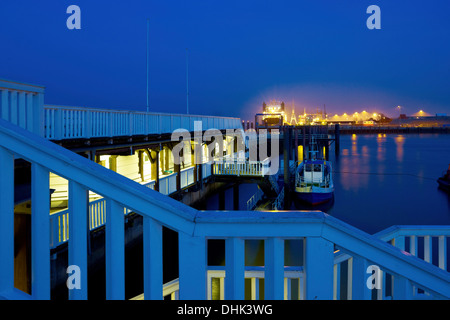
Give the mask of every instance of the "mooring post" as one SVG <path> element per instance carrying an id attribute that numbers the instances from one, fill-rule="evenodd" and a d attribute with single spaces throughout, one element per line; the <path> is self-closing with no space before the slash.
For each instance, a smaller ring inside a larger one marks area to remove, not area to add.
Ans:
<path id="1" fill-rule="evenodd" d="M 284 207 L 285 209 L 289 207 L 290 203 L 289 199 L 290 191 L 290 181 L 289 162 L 290 158 L 291 140 L 291 130 L 289 127 L 285 127 L 284 134 L 283 154 L 284 160 Z"/>
<path id="2" fill-rule="evenodd" d="M 298 148 L 298 129 L 296 128 L 294 128 L 295 142 L 294 156 L 294 160 L 296 163 L 299 159 Z"/>
<path id="3" fill-rule="evenodd" d="M 338 155 L 340 150 L 340 126 L 339 124 L 335 124 L 335 154 Z"/>

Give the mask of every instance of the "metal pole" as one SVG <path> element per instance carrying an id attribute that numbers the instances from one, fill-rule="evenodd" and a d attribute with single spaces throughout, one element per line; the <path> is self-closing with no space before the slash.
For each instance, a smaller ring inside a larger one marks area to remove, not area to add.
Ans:
<path id="1" fill-rule="evenodd" d="M 188 78 L 188 48 L 186 48 L 186 88 L 187 98 L 186 102 L 187 104 L 187 114 L 189 114 L 189 95 Z"/>
<path id="2" fill-rule="evenodd" d="M 147 19 L 147 37 L 146 56 L 146 70 L 147 68 L 146 79 L 147 84 L 146 87 L 146 111 L 149 112 L 149 71 L 149 56 L 148 58 L 149 52 L 149 19 Z"/>

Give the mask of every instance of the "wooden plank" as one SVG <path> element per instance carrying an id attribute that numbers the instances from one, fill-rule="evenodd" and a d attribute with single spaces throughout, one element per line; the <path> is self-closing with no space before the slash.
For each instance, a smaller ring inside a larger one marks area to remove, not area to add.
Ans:
<path id="1" fill-rule="evenodd" d="M 159 300 L 163 299 L 163 280 L 162 239 L 162 226 L 158 222 L 151 218 L 143 216 L 143 220 L 144 226 L 143 225 L 144 249 L 144 298 L 147 300 Z"/>
<path id="2" fill-rule="evenodd" d="M 10 292 L 14 287 L 14 157 L 12 153 L 0 146 L 0 209 L 0 262 L 0 292 Z"/>
<path id="3" fill-rule="evenodd" d="M 68 262 L 69 266 L 73 265 L 79 267 L 79 287 L 75 287 L 69 290 L 69 300 L 83 300 L 87 299 L 88 290 L 87 289 L 87 275 L 88 271 L 87 264 L 87 248 L 88 226 L 88 205 L 87 191 L 79 184 L 70 180 L 69 185 L 69 233 L 68 256 Z"/>
<path id="4" fill-rule="evenodd" d="M 183 232 L 178 232 L 179 242 L 179 271 L 180 299 L 185 300 L 202 300 L 206 299 L 206 268 L 207 264 L 206 243 L 206 239 L 203 237 L 198 237 L 192 236 Z"/>
<path id="5" fill-rule="evenodd" d="M 264 241 L 265 267 L 265 300 L 282 300 L 284 297 L 284 240 L 280 238 L 269 238 Z"/>
<path id="6" fill-rule="evenodd" d="M 226 267 L 225 290 L 225 300 L 244 300 L 245 296 L 245 276 L 244 278 L 245 270 L 245 240 L 240 238 L 236 238 L 232 237 L 225 240 L 225 259 Z"/>
<path id="7" fill-rule="evenodd" d="M 49 178 L 49 171 L 42 166 L 32 163 L 31 170 L 32 177 L 31 182 L 32 203 L 31 232 L 31 249 L 32 271 L 31 277 L 32 289 L 32 296 L 36 299 L 50 299 L 50 225 L 49 221 L 50 205 Z"/>
<path id="8" fill-rule="evenodd" d="M 106 275 L 106 299 L 113 300 L 123 300 L 125 297 L 125 267 L 124 258 L 125 253 L 124 230 L 124 220 L 123 207 L 115 201 L 111 199 L 106 199 L 106 226 L 105 249 Z"/>
<path id="9" fill-rule="evenodd" d="M 309 237 L 304 240 L 305 250 L 305 260 L 304 262 L 306 278 L 306 300 L 329 300 L 333 299 L 333 263 L 334 259 L 333 250 L 334 248 L 332 243 L 320 237 Z"/>

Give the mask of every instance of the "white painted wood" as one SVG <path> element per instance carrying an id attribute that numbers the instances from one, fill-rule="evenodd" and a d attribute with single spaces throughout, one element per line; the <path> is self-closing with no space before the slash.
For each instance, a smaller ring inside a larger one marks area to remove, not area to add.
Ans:
<path id="1" fill-rule="evenodd" d="M 245 269 L 245 241 L 240 238 L 229 238 L 225 240 L 225 259 L 226 267 L 225 290 L 225 300 L 243 300 L 245 292 L 245 281 L 244 277 Z"/>
<path id="2" fill-rule="evenodd" d="M 325 239 L 318 237 L 309 237 L 304 241 L 305 245 L 305 262 L 304 262 L 306 278 L 306 300 L 331 300 L 333 297 L 333 261 L 334 257 L 333 252 L 333 244 Z"/>
<path id="3" fill-rule="evenodd" d="M 207 264 L 206 241 L 204 237 L 197 237 L 186 234 L 182 232 L 178 232 L 179 244 L 179 271 L 180 293 L 180 300 L 204 300 L 206 297 L 206 268 Z"/>
<path id="4" fill-rule="evenodd" d="M 14 158 L 13 154 L 4 148 L 0 147 L 0 209 L 0 262 L 0 292 L 9 292 L 13 290 L 14 286 Z"/>
<path id="5" fill-rule="evenodd" d="M 378 271 L 380 274 L 380 276 L 382 280 L 382 284 L 380 289 L 374 289 L 372 290 L 376 290 L 376 294 L 377 300 L 384 300 L 386 286 L 385 285 L 385 281 L 386 273 L 382 270 L 381 269 Z"/>
<path id="6" fill-rule="evenodd" d="M 259 300 L 259 278 L 253 277 L 251 279 L 251 300 Z"/>
<path id="7" fill-rule="evenodd" d="M 151 218 L 147 217 L 143 217 L 144 257 L 144 298 L 147 300 L 161 300 L 163 297 L 163 255 L 162 248 L 163 244 L 162 239 L 162 226 L 158 222 Z"/>
<path id="8" fill-rule="evenodd" d="M 450 297 L 448 282 L 449 277 L 447 273 L 417 258 L 401 253 L 398 249 L 340 221 L 330 216 L 315 212 L 266 213 L 230 212 L 226 214 L 215 212 L 199 212 L 150 190 L 74 154 L 69 151 L 8 123 L 0 120 L 0 139 L 3 147 L 44 168 L 48 168 L 67 179 L 87 187 L 119 204 L 115 210 L 110 210 L 123 219 L 123 206 L 129 207 L 144 216 L 156 219 L 178 231 L 180 235 L 180 286 L 186 298 L 199 297 L 203 299 L 206 295 L 205 277 L 206 263 L 205 237 L 225 237 L 234 236 L 242 238 L 284 237 L 306 237 L 305 266 L 307 288 L 306 295 L 311 294 L 311 283 L 326 283 L 325 287 L 317 286 L 321 293 L 316 297 L 324 297 L 323 290 L 332 297 L 332 275 L 333 255 L 332 244 L 365 258 L 378 264 L 390 273 L 401 275 L 437 297 Z M 113 233 L 115 237 L 123 232 L 123 220 L 119 228 L 115 227 L 119 232 Z M 322 258 L 313 263 L 312 253 Z M 111 239 L 107 239 L 107 248 L 113 248 Z M 122 267 L 116 280 L 122 278 L 124 271 Z M 187 283 L 196 284 L 196 286 L 182 286 Z M 313 276 L 316 271 L 317 278 Z M 123 258 L 118 260 L 123 263 Z"/>
<path id="9" fill-rule="evenodd" d="M 50 226 L 49 221 L 50 203 L 49 180 L 49 171 L 44 167 L 36 163 L 32 163 L 31 168 L 31 189 L 32 197 L 31 234 L 31 278 L 32 296 L 36 299 L 42 300 L 45 299 L 50 299 Z"/>
<path id="10" fill-rule="evenodd" d="M 417 240 L 418 240 L 416 236 L 412 235 L 411 237 L 410 235 L 410 253 L 415 256 L 417 256 L 417 248 L 418 248 L 417 244 Z"/>
<path id="11" fill-rule="evenodd" d="M 369 264 L 367 260 L 359 256 L 353 256 L 352 259 L 352 290 L 351 288 L 352 294 L 352 300 L 371 300 L 371 290 L 367 286 L 367 280 L 369 276 L 367 272 L 367 268 Z"/>
<path id="12" fill-rule="evenodd" d="M 333 300 L 340 300 L 340 283 L 341 285 L 340 278 L 340 271 L 341 263 L 335 263 L 333 269 Z"/>
<path id="13" fill-rule="evenodd" d="M 432 263 L 432 244 L 431 237 L 429 236 L 425 236 L 424 239 L 424 260 L 427 262 Z"/>
<path id="14" fill-rule="evenodd" d="M 87 254 L 88 221 L 88 199 L 87 197 L 88 191 L 76 182 L 70 181 L 69 184 L 69 236 L 68 251 L 68 261 L 69 265 L 76 265 L 80 271 L 80 279 L 79 277 L 80 288 L 74 288 L 69 290 L 69 300 L 86 300 L 88 297 L 88 288 L 87 277 L 88 273 Z"/>
<path id="15" fill-rule="evenodd" d="M 265 239 L 264 243 L 265 265 L 265 280 L 264 284 L 265 288 L 265 300 L 282 300 L 284 297 L 284 240 L 280 238 L 275 238 L 271 238 Z"/>
<path id="16" fill-rule="evenodd" d="M 9 109 L 10 117 L 9 121 L 13 124 L 18 125 L 18 92 L 16 91 L 11 91 L 10 94 L 10 105 Z"/>
<path id="17" fill-rule="evenodd" d="M 439 258 L 438 264 L 439 268 L 440 268 L 446 271 L 447 269 L 447 243 L 446 236 L 439 236 L 438 239 L 438 260 Z"/>
<path id="18" fill-rule="evenodd" d="M 27 129 L 26 124 L 26 92 L 21 91 L 21 92 L 18 93 L 18 125 L 23 128 L 26 129 Z"/>
<path id="19" fill-rule="evenodd" d="M 1 97 L 0 104 L 1 102 L 0 109 L 0 113 L 1 111 L 0 118 L 1 118 L 7 121 L 9 121 L 9 113 L 10 115 L 9 108 L 9 90 L 7 89 L 1 89 L 0 91 Z"/>
<path id="20" fill-rule="evenodd" d="M 31 92 L 27 92 L 29 93 L 26 93 L 26 127 L 29 131 L 34 132 L 35 132 L 34 124 L 35 120 L 34 121 L 35 112 L 36 114 L 38 113 L 34 111 L 34 96 L 35 94 Z M 36 128 L 37 131 L 40 128 Z"/>
<path id="21" fill-rule="evenodd" d="M 405 250 L 405 236 L 399 236 L 394 238 L 394 246 L 398 248 L 403 251 Z"/>
<path id="22" fill-rule="evenodd" d="M 413 295 L 413 287 L 411 282 L 407 279 L 403 277 L 397 275 L 393 275 L 393 299 L 396 300 L 411 300 Z"/>
<path id="23" fill-rule="evenodd" d="M 113 300 L 123 300 L 125 297 L 125 267 L 124 256 L 125 252 L 124 231 L 124 220 L 123 207 L 113 199 L 106 199 L 106 224 L 105 247 L 106 277 L 106 298 Z"/>

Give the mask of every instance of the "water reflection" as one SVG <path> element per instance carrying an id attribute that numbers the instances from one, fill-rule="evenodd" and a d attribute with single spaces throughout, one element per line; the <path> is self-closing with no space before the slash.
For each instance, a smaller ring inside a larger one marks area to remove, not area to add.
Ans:
<path id="1" fill-rule="evenodd" d="M 377 135 L 377 160 L 380 162 L 384 161 L 386 156 L 386 134 L 381 134 L 381 133 Z"/>
<path id="2" fill-rule="evenodd" d="M 403 135 L 399 135 L 394 138 L 396 145 L 396 153 L 398 163 L 403 161 L 404 152 L 404 148 L 405 138 Z"/>

